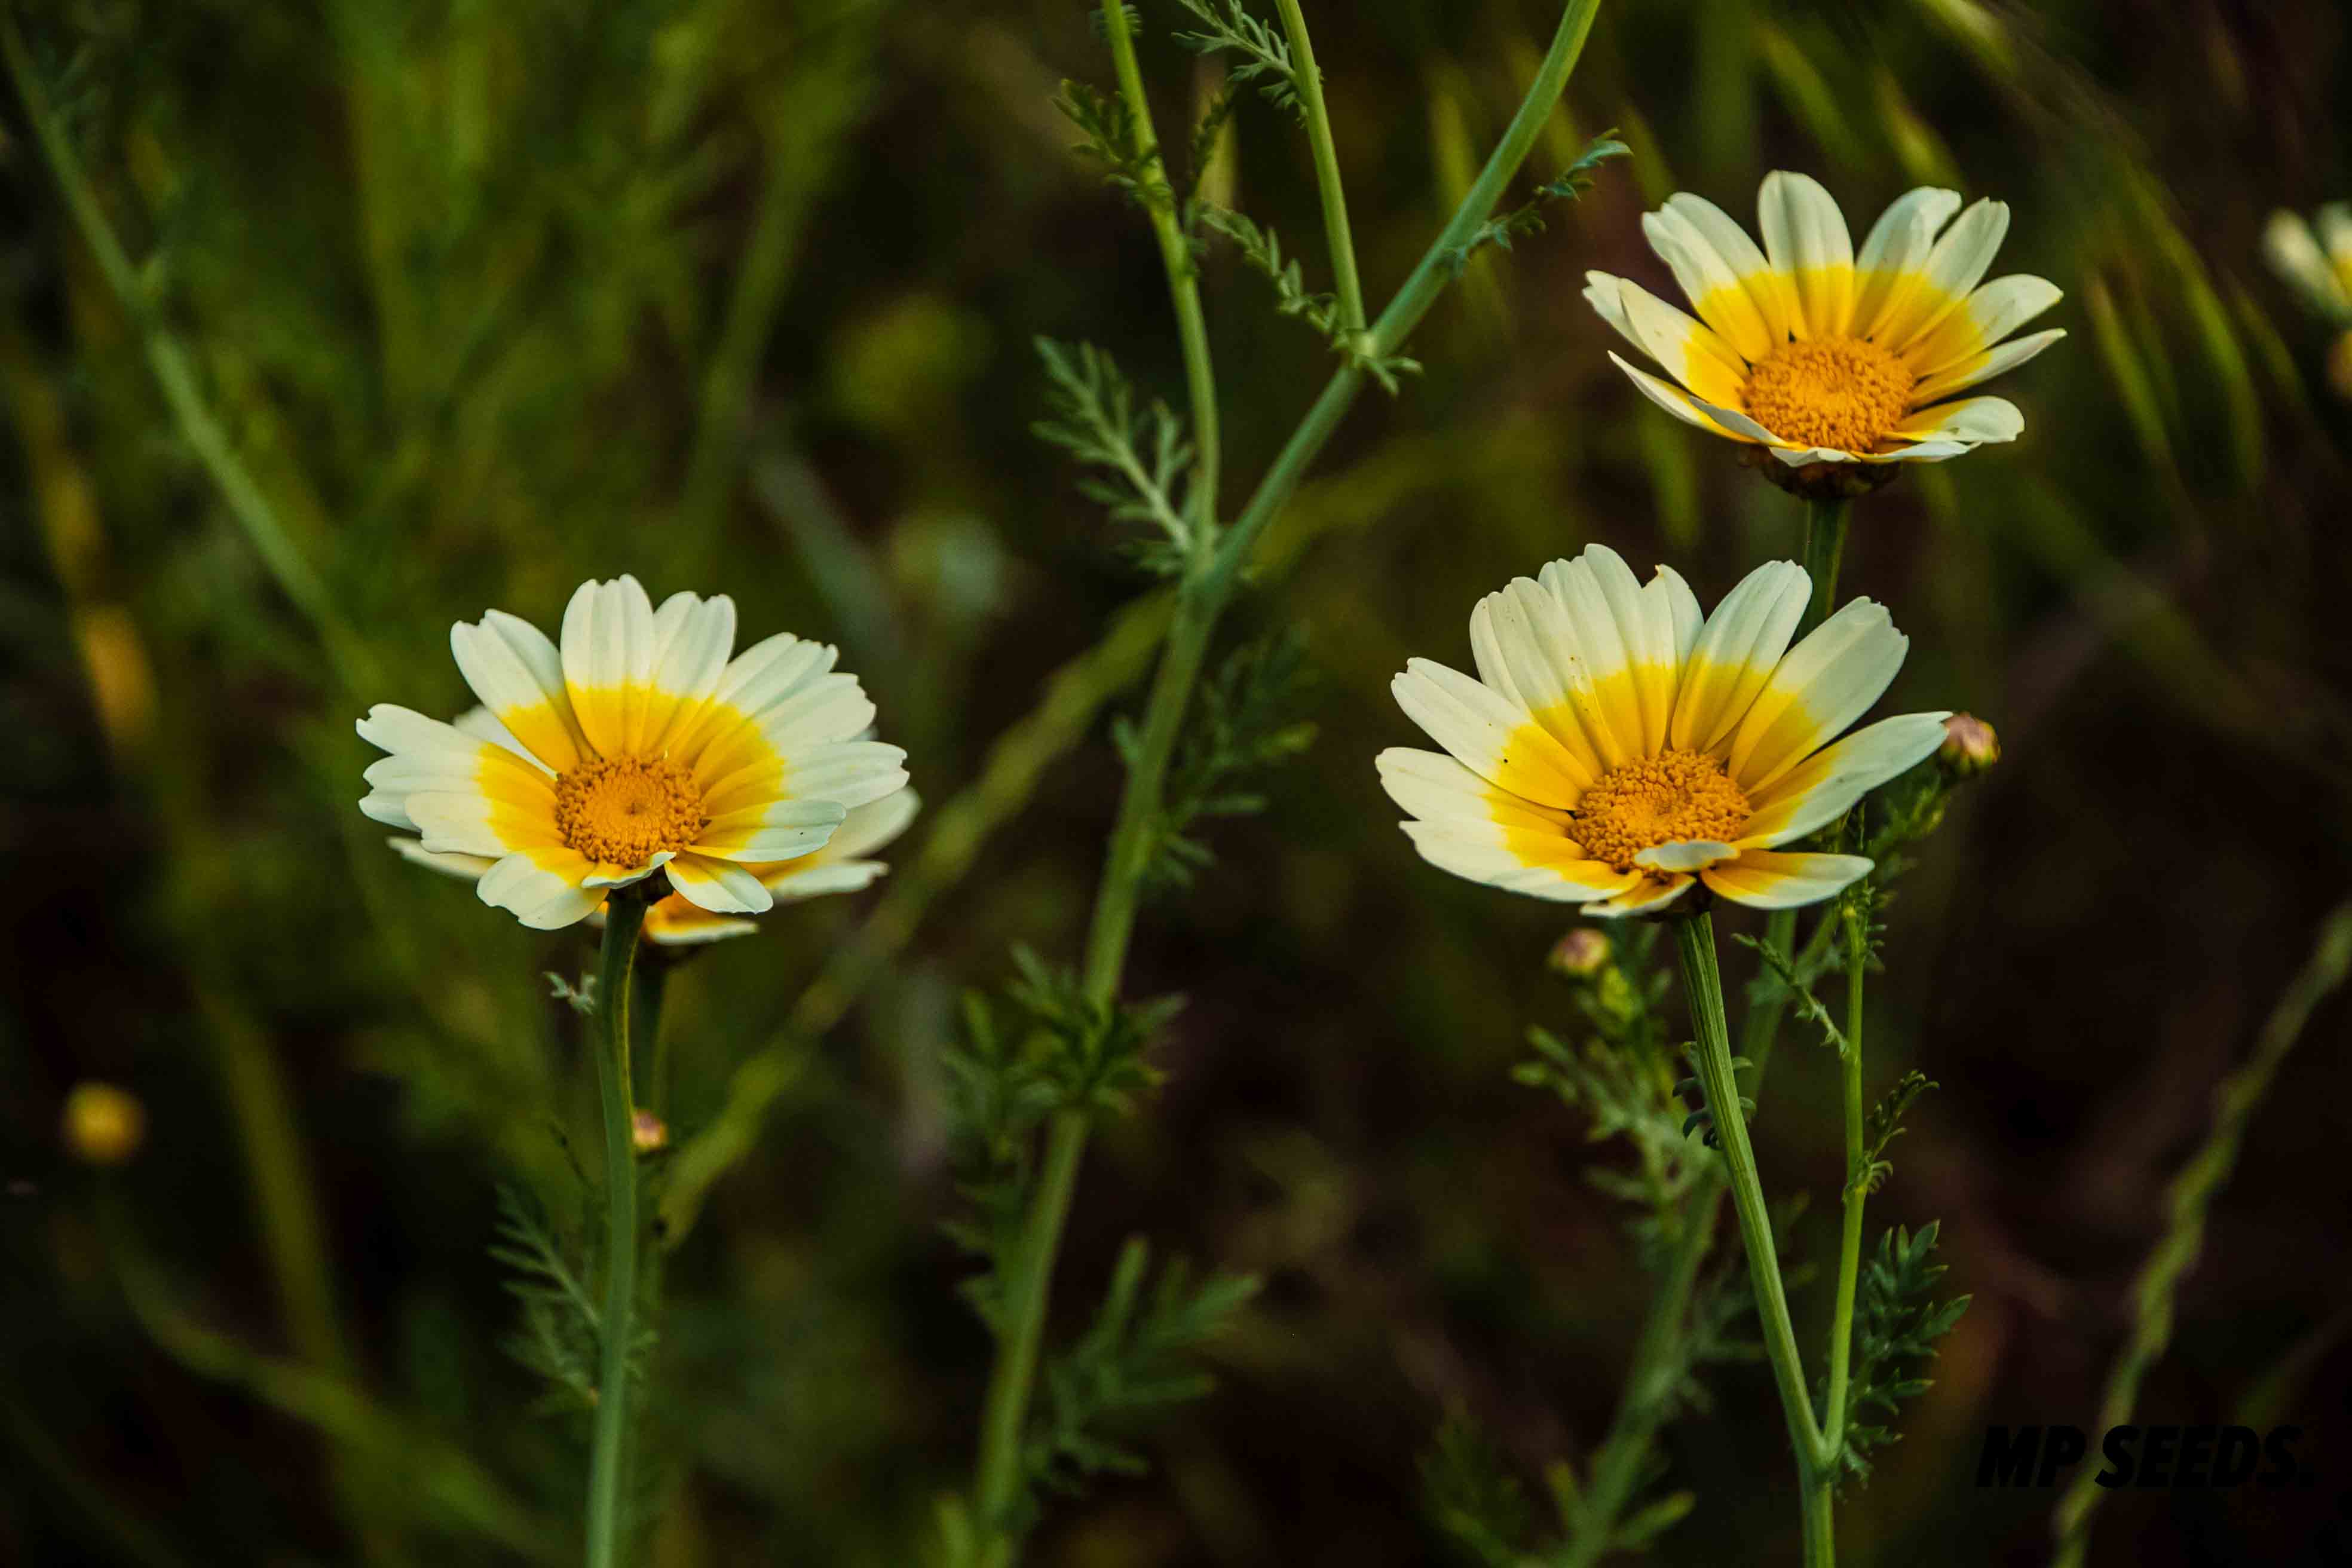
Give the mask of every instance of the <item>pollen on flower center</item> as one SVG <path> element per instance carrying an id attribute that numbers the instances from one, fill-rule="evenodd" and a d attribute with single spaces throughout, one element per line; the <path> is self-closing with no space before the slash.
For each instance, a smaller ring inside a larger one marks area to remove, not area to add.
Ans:
<path id="1" fill-rule="evenodd" d="M 1906 416 L 1916 378 L 1901 360 L 1875 344 L 1857 339 L 1840 337 L 1786 342 L 1752 367 L 1743 398 L 1746 412 L 1776 437 L 1814 447 L 1851 452 L 1870 452 Z"/>
<path id="2" fill-rule="evenodd" d="M 1643 850 L 1665 843 L 1696 840 L 1731 841 L 1752 815 L 1747 796 L 1728 777 L 1720 758 L 1670 748 L 1655 757 L 1633 762 L 1609 771 L 1585 791 L 1573 811 L 1573 837 L 1590 856 L 1623 871 L 1634 869 L 1634 857 Z"/>
<path id="3" fill-rule="evenodd" d="M 562 774 L 555 783 L 555 819 L 564 843 L 594 863 L 634 868 L 661 851 L 682 851 L 695 843 L 709 821 L 699 792 L 687 770 L 666 760 L 620 757 L 587 760 Z"/>

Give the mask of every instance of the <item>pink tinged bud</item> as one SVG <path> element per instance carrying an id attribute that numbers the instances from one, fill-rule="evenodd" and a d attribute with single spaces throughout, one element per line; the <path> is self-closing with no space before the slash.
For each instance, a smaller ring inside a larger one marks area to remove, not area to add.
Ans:
<path id="1" fill-rule="evenodd" d="M 1997 734 L 1990 724 L 1968 713 L 1957 713 L 1946 721 L 1946 738 L 1937 753 L 1938 760 L 1954 777 L 1965 778 L 1982 773 L 2000 760 L 2000 750 Z"/>
<path id="2" fill-rule="evenodd" d="M 61 1123 L 62 1137 L 71 1153 L 86 1163 L 104 1166 L 122 1165 L 135 1154 L 143 1140 L 146 1118 L 141 1100 L 124 1089 L 102 1082 L 88 1081 L 76 1085 L 66 1099 Z"/>
<path id="3" fill-rule="evenodd" d="M 1581 927 L 1570 930 L 1556 943 L 1549 957 L 1548 965 L 1554 973 L 1571 979 L 1589 979 L 1607 967 L 1612 956 L 1612 945 L 1608 936 L 1597 929 Z"/>
<path id="4" fill-rule="evenodd" d="M 635 1151 L 640 1155 L 655 1153 L 667 1147 L 669 1136 L 666 1122 L 649 1110 L 640 1109 L 633 1111 L 632 1127 L 632 1139 Z"/>

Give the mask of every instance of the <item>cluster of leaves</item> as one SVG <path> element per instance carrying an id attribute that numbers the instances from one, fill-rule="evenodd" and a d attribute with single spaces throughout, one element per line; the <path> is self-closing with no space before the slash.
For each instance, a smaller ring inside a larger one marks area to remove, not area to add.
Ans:
<path id="1" fill-rule="evenodd" d="M 1179 198 L 1168 181 L 1158 149 L 1145 142 L 1141 126 L 1125 100 L 1080 82 L 1065 79 L 1052 105 L 1077 129 L 1082 138 L 1074 150 L 1102 166 L 1106 182 L 1150 209 L 1173 210 Z"/>
<path id="2" fill-rule="evenodd" d="M 1129 1442 L 1138 1420 L 1157 1410 L 1204 1397 L 1215 1380 L 1194 1363 L 1194 1355 L 1260 1288 L 1255 1277 L 1216 1273 L 1195 1284 L 1182 1260 L 1170 1262 L 1146 1289 L 1149 1253 L 1145 1241 L 1136 1237 L 1126 1244 L 1096 1320 L 1070 1349 L 1049 1363 L 1043 1377 L 1043 1397 L 1024 1447 L 1024 1466 L 1034 1488 L 1071 1494 L 1099 1473 L 1140 1474 L 1147 1465 Z"/>
<path id="3" fill-rule="evenodd" d="M 1371 352 L 1370 334 L 1357 331 L 1342 319 L 1333 294 L 1307 289 L 1298 260 L 1285 258 L 1276 233 L 1236 210 L 1204 202 L 1192 203 L 1187 216 L 1194 226 L 1211 228 L 1234 241 L 1246 263 L 1266 277 L 1276 288 L 1277 313 L 1305 321 L 1339 353 L 1372 377 L 1382 389 L 1393 396 L 1400 389 L 1400 377 L 1422 372 L 1420 362 L 1402 353 L 1382 354 Z"/>
<path id="4" fill-rule="evenodd" d="M 966 1043 L 944 1053 L 953 1124 L 967 1145 L 969 1176 L 961 1187 L 975 1212 L 946 1227 L 953 1239 L 989 1266 L 963 1287 L 979 1314 L 993 1330 L 1001 1325 L 1003 1279 L 1016 1273 L 1029 1193 L 1033 1134 L 1055 1112 L 1124 1113 L 1161 1078 L 1144 1058 L 1183 1000 L 1171 995 L 1132 1004 L 1096 1003 L 1073 971 L 1047 964 L 1026 947 L 1014 949 L 1017 976 L 1006 988 L 1004 1011 L 976 992 L 965 997 Z"/>
<path id="5" fill-rule="evenodd" d="M 512 1272 L 505 1286 L 520 1306 L 521 1323 L 504 1346 L 517 1362 L 549 1381 L 551 1408 L 585 1410 L 596 1404 L 603 1330 L 600 1312 L 584 1282 L 597 1268 L 594 1257 L 560 1237 L 541 1205 L 504 1184 L 498 1189 L 498 1239 L 488 1251 Z M 641 1323 L 630 1352 L 630 1376 L 637 1381 L 646 1376 L 656 1338 L 651 1328 Z"/>
<path id="6" fill-rule="evenodd" d="M 1458 279 L 1473 255 L 1488 245 L 1508 251 L 1514 239 L 1542 232 L 1546 226 L 1542 209 L 1554 201 L 1577 199 L 1594 185 L 1597 168 L 1608 159 L 1627 155 L 1630 150 L 1624 142 L 1616 140 L 1613 128 L 1592 139 L 1572 163 L 1552 180 L 1538 187 L 1526 203 L 1502 216 L 1489 218 L 1466 238 L 1445 254 L 1444 259 L 1453 275 Z"/>
<path id="7" fill-rule="evenodd" d="M 1434 1447 L 1421 1462 L 1423 1491 L 1429 1516 L 1464 1559 L 1483 1568 L 1538 1568 L 1590 1562 L 1609 1552 L 1642 1552 L 1696 1506 L 1696 1495 L 1685 1490 L 1668 1493 L 1615 1520 L 1595 1521 L 1571 1466 L 1561 1460 L 1546 1469 L 1546 1487 L 1565 1534 L 1555 1540 L 1539 1542 L 1536 1510 L 1518 1479 L 1475 1426 L 1456 1412 L 1441 1428 Z M 1596 1552 L 1585 1541 L 1594 1530 L 1605 1530 L 1606 1538 Z"/>
<path id="8" fill-rule="evenodd" d="M 1933 1381 L 1915 1374 L 1968 1309 L 1971 1298 L 1966 1295 L 1937 1302 L 1928 1297 L 1947 1266 L 1930 1261 L 1939 1226 L 1932 1222 L 1915 1234 L 1898 1226 L 1883 1235 L 1876 1255 L 1864 1265 L 1860 1288 L 1843 1446 L 1837 1462 L 1841 1478 L 1865 1482 L 1872 1468 L 1865 1456 L 1900 1439 L 1887 1426 L 1861 1424 L 1858 1413 L 1874 1408 L 1895 1416 L 1903 1401 L 1919 1396 Z"/>
<path id="9" fill-rule="evenodd" d="M 1201 29 L 1174 34 L 1176 41 L 1201 55 L 1224 53 L 1233 57 L 1225 81 L 1229 94 L 1255 85 L 1266 100 L 1305 124 L 1307 118 L 1303 82 L 1286 40 L 1265 22 L 1250 15 L 1239 0 L 1179 0 L 1185 9 L 1200 20 Z"/>
<path id="10" fill-rule="evenodd" d="M 1179 574 L 1195 548 L 1196 533 L 1186 510 L 1186 487 L 1194 456 L 1181 416 L 1159 399 L 1140 405 L 1131 385 L 1109 355 L 1090 343 L 1064 344 L 1041 336 L 1034 342 L 1046 374 L 1050 417 L 1033 423 L 1033 434 L 1069 453 L 1082 465 L 1111 476 L 1087 475 L 1078 482 L 1081 492 L 1105 506 L 1113 521 L 1150 525 L 1159 535 L 1129 542 L 1127 549 L 1149 568 L 1166 576 Z"/>
<path id="11" fill-rule="evenodd" d="M 1292 626 L 1234 651 L 1200 690 L 1191 723 L 1168 770 L 1162 807 L 1154 824 L 1145 874 L 1147 887 L 1186 888 L 1215 858 L 1196 832 L 1208 820 L 1259 814 L 1266 798 L 1248 784 L 1250 778 L 1304 752 L 1316 738 L 1316 725 L 1294 717 L 1309 678 L 1302 633 Z M 1142 738 L 1123 715 L 1113 726 L 1113 742 L 1129 767 L 1136 763 Z"/>

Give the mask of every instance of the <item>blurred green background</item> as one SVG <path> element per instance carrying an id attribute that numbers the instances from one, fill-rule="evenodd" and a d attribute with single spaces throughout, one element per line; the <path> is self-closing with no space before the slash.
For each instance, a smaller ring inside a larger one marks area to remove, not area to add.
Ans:
<path id="1" fill-rule="evenodd" d="M 1118 780 L 1107 713 L 1133 706 L 1142 639 L 1131 629 L 1025 717 L 1145 586 L 1028 423 L 1044 412 L 1033 334 L 1091 340 L 1171 395 L 1181 383 L 1159 261 L 1147 227 L 1069 153 L 1056 80 L 1110 74 L 1082 5 L 122 0 L 17 7 L 27 61 L 150 304 L 128 307 L 79 234 L 16 94 L 0 118 L 0 1561 L 135 1564 L 511 1562 L 570 1539 L 581 1475 L 578 1426 L 499 1348 L 517 1320 L 487 1248 L 501 1183 L 576 1229 L 594 1076 L 543 974 L 589 963 L 585 932 L 531 932 L 396 858 L 353 806 L 373 752 L 351 731 L 367 703 L 454 710 L 449 623 L 499 605 L 549 626 L 588 576 L 737 598 L 747 638 L 788 629 L 838 641 L 905 748 L 926 812 L 869 893 L 782 910 L 672 979 L 670 1120 L 682 1139 L 757 1056 L 782 1085 L 755 1152 L 672 1255 L 654 1398 L 662 1448 L 683 1464 L 656 1561 L 903 1564 L 962 1479 L 990 1350 L 939 1223 L 956 1211 L 938 1063 L 963 987 L 995 983 L 1011 941 L 1076 949 Z M 2014 223 L 1995 271 L 2031 271 L 2071 336 L 1989 390 L 2016 402 L 2017 445 L 1918 468 L 1862 503 L 1841 590 L 1886 601 L 1914 638 L 1886 710 L 1965 707 L 2000 729 L 2000 768 L 1970 789 L 1905 889 L 1874 997 L 1873 1089 L 1916 1065 L 1943 1084 L 1914 1117 L 1879 1223 L 1943 1221 L 1948 1282 L 1974 1303 L 1906 1437 L 1842 1510 L 1855 1563 L 2044 1562 L 2050 1492 L 1978 1490 L 1985 1425 L 2062 1421 L 2088 1428 L 2166 1186 L 2352 868 L 2351 420 L 2320 371 L 2328 336 L 2257 259 L 2262 223 L 2352 193 L 2352 17 L 2329 3 L 1611 1 L 1528 172 L 1543 178 L 1615 125 L 1633 148 L 1548 234 L 1488 252 L 1411 348 L 1428 367 L 1359 407 L 1271 542 L 1272 561 L 1225 636 L 1295 623 L 1307 631 L 1320 739 L 1261 817 L 1219 830 L 1220 867 L 1146 912 L 1129 989 L 1191 997 L 1160 1057 L 1165 1091 L 1091 1151 L 1060 1275 L 1057 1323 L 1080 1322 L 1129 1233 L 1268 1286 L 1215 1352 L 1213 1397 L 1146 1440 L 1150 1475 L 1098 1485 L 1047 1519 L 1034 1561 L 1093 1567 L 1444 1562 L 1416 1464 L 1449 1409 L 1465 1410 L 1529 1477 L 1605 1429 L 1649 1285 L 1583 1165 L 1616 1157 L 1551 1097 L 1513 1086 L 1528 1024 L 1573 1025 L 1543 960 L 1562 912 L 1452 879 L 1420 862 L 1370 760 L 1413 741 L 1387 679 L 1414 653 L 1458 664 L 1476 596 L 1590 541 L 1671 563 L 1711 603 L 1756 561 L 1796 552 L 1798 504 L 1670 422 L 1603 357 L 1613 345 L 1579 293 L 1593 266 L 1669 289 L 1637 218 L 1677 188 L 1745 219 L 1773 167 L 1815 174 L 1860 232 L 1887 199 L 1925 181 L 2007 200 Z M 2258 1119 L 2139 1407 L 2146 1420 L 2226 1421 L 2259 1408 L 2305 1432 L 2328 1485 L 2284 1493 L 2124 1492 L 2108 1500 L 2091 1561 L 2326 1562 L 2336 1487 L 2352 1485 L 2352 1100 L 2341 1000 L 2322 1008 Z M 1531 74 L 1555 15 L 1527 0 L 1310 5 L 1369 290 L 1384 299 L 1444 221 Z M 1665 1563 L 1794 1558 L 1789 1459 L 1768 1376 L 1733 1365 L 1666 1438 L 1675 1480 L 1701 1502 L 1657 1549 Z M 1213 247 L 1205 263 L 1230 506 L 1299 416 L 1328 352 Z M 1827 1257 L 1841 1169 L 1832 1060 L 1791 1030 L 1757 1136 L 1769 1186 L 1816 1194 L 1801 1253 Z M 1287 120 L 1246 101 L 1214 179 L 1327 283 L 1307 157 Z M 56 1129 L 83 1079 L 131 1088 L 150 1112 L 135 1163 L 101 1174 L 73 1165 Z M 1165 136 L 1211 85 L 1174 6 L 1143 0 L 1144 59 Z M 247 468 L 312 582 L 267 564 L 208 441 Z M 986 810 L 943 811 L 995 756 Z M 802 998 L 829 956 L 862 984 Z M 191 426 L 158 390 L 170 379 L 214 422 Z"/>

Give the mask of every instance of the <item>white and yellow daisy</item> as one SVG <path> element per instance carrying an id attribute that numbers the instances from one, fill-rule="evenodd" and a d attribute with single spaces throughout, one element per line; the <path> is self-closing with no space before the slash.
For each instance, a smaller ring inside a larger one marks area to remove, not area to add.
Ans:
<path id="1" fill-rule="evenodd" d="M 1947 736 L 1942 711 L 1890 718 L 1837 740 L 1891 684 L 1908 646 L 1881 605 L 1857 598 L 1790 648 L 1811 591 L 1807 573 L 1792 562 L 1771 563 L 1748 574 L 1706 618 L 1684 579 L 1663 565 L 1645 587 L 1615 552 L 1591 544 L 1579 559 L 1556 561 L 1481 601 L 1469 623 L 1477 678 L 1419 658 L 1391 683 L 1400 705 L 1445 752 L 1391 748 L 1377 758 L 1383 786 L 1414 819 L 1402 825 L 1426 860 L 1460 877 L 1614 916 L 1657 912 L 1701 884 L 1722 898 L 1772 910 L 1828 899 L 1872 868 L 1864 857 L 1780 849 L 1834 821 L 1866 792 L 1935 753 Z"/>
<path id="2" fill-rule="evenodd" d="M 484 866 L 441 865 L 478 878 L 478 896 L 539 930 L 570 926 L 597 910 L 610 891 L 662 872 L 680 899 L 715 916 L 759 913 L 776 899 L 756 868 L 800 859 L 827 846 L 854 809 L 885 800 L 907 784 L 901 749 L 862 738 L 876 712 L 855 677 L 834 671 L 837 650 L 786 635 L 772 636 L 730 660 L 736 615 L 730 599 L 675 594 L 656 610 L 634 577 L 582 585 L 564 612 L 561 648 L 528 622 L 499 611 L 451 628 L 457 664 L 486 710 L 459 726 L 380 703 L 357 725 L 361 736 L 391 753 L 365 770 L 373 792 L 359 804 L 371 818 L 415 834 L 412 858 L 465 857 Z"/>
<path id="3" fill-rule="evenodd" d="M 2319 208 L 2308 224 L 2296 214 L 2282 210 L 2273 215 L 2263 235 L 2263 247 L 2266 259 L 2282 279 L 2302 294 L 2310 307 L 2337 325 L 2352 326 L 2352 203 L 2333 203 Z"/>
<path id="4" fill-rule="evenodd" d="M 1856 255 L 1838 205 L 1814 179 L 1778 171 L 1764 178 L 1759 200 L 1762 250 L 1721 208 L 1696 195 L 1679 193 L 1643 220 L 1644 233 L 1696 310 L 1696 320 L 1627 279 L 1591 271 L 1585 297 L 1609 323 L 1667 372 L 1668 381 L 1610 355 L 1654 403 L 1699 428 L 1768 449 L 1784 465 L 1882 464 L 1945 459 L 2021 434 L 2023 416 L 2002 397 L 1951 395 L 2023 363 L 2065 334 L 2058 328 L 2003 342 L 2063 296 L 2043 279 L 2016 274 L 1980 283 L 2009 226 L 2006 205 L 1982 199 L 1962 211 L 1958 194 L 1925 186 L 1904 195 L 1884 213 Z"/>
<path id="5" fill-rule="evenodd" d="M 821 847 L 794 858 L 771 863 L 744 863 L 744 868 L 759 879 L 778 906 L 830 894 L 860 891 L 888 872 L 887 863 L 867 858 L 899 838 L 919 810 L 919 798 L 909 785 L 881 799 L 849 808 L 838 828 Z M 672 892 L 647 908 L 641 935 L 647 941 L 667 946 L 699 944 L 758 931 L 755 922 L 713 913 Z M 409 861 L 469 881 L 478 881 L 498 863 L 489 858 L 425 849 L 420 837 L 403 835 L 388 838 L 389 845 Z M 453 721 L 457 730 L 518 747 L 486 709 L 477 707 Z M 602 910 L 590 920 L 601 925 Z"/>

